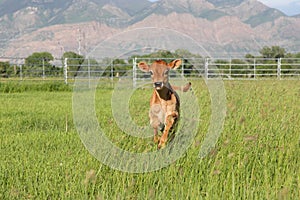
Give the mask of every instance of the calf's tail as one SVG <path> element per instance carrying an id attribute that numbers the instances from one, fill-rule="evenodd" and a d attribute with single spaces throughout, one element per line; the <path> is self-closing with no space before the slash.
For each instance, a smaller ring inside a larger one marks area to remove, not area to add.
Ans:
<path id="1" fill-rule="evenodd" d="M 191 83 L 190 82 L 188 83 L 184 86 L 171 86 L 173 90 L 182 91 L 183 92 L 187 92 L 191 87 Z"/>

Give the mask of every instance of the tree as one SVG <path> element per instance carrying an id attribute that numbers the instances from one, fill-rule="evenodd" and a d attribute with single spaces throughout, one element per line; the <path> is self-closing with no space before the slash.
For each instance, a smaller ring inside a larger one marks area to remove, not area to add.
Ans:
<path id="1" fill-rule="evenodd" d="M 31 75 L 45 75 L 46 72 L 51 73 L 52 69 L 53 71 L 53 66 L 49 62 L 54 60 L 54 58 L 51 53 L 47 52 L 36 52 L 34 53 L 26 58 L 25 61 L 25 68 L 26 68 L 31 71 L 30 72 Z"/>
<path id="2" fill-rule="evenodd" d="M 294 55 L 295 58 L 300 58 L 300 52 L 295 54 Z"/>
<path id="3" fill-rule="evenodd" d="M 81 67 L 82 63 L 85 61 L 84 56 L 83 56 L 71 51 L 67 52 L 65 52 L 62 57 L 63 66 L 64 64 L 65 59 L 67 59 L 68 73 L 70 76 L 75 77 L 77 76 L 77 74 Z"/>
<path id="4" fill-rule="evenodd" d="M 251 59 L 255 58 L 255 56 L 249 53 L 245 55 L 246 60 L 247 59 Z"/>
<path id="5" fill-rule="evenodd" d="M 286 50 L 284 48 L 277 46 L 275 46 L 269 47 L 266 46 L 264 47 L 259 51 L 263 58 L 276 58 L 276 59 L 280 58 L 284 58 L 286 53 Z"/>
<path id="6" fill-rule="evenodd" d="M 114 59 L 112 63 L 113 69 L 114 74 L 110 74 L 116 76 L 122 76 L 126 74 L 127 72 L 128 71 L 132 69 L 132 66 L 127 64 L 125 60 L 123 59 Z"/>
<path id="7" fill-rule="evenodd" d="M 185 49 L 179 49 L 175 50 L 175 53 L 174 53 L 176 57 L 192 58 L 202 58 L 202 56 L 198 54 L 191 53 L 191 52 Z"/>
<path id="8" fill-rule="evenodd" d="M 85 71 L 89 72 L 89 75 L 88 76 L 94 77 L 98 77 L 102 76 L 102 70 L 100 65 L 96 59 L 87 59 L 80 65 L 82 66 L 86 66 Z"/>
<path id="9" fill-rule="evenodd" d="M 164 50 L 160 50 L 154 53 L 152 53 L 151 57 L 156 58 L 164 58 L 169 59 L 174 58 L 174 53 L 170 52 L 172 51 Z"/>
<path id="10" fill-rule="evenodd" d="M 181 58 L 183 62 L 184 68 L 183 72 L 185 76 L 189 76 L 197 71 L 195 69 L 199 70 L 200 69 L 204 66 L 203 65 L 202 63 L 203 59 L 201 55 L 192 53 L 189 51 L 185 49 L 179 49 L 175 50 L 175 57 L 177 58 Z M 180 71 L 179 69 L 178 71 Z"/>
<path id="11" fill-rule="evenodd" d="M 9 62 L 0 62 L 0 77 L 8 78 L 7 69 L 8 69 L 10 65 Z"/>

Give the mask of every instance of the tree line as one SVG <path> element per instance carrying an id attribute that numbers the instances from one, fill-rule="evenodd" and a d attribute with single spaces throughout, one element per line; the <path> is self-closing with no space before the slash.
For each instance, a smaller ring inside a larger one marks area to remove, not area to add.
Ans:
<path id="1" fill-rule="evenodd" d="M 202 56 L 198 54 L 194 54 L 184 49 L 178 49 L 173 52 L 166 50 L 161 50 L 145 55 L 134 55 L 125 60 L 120 58 L 116 59 L 107 58 L 102 60 L 100 64 L 96 59 L 87 59 L 83 56 L 71 51 L 64 53 L 61 59 L 62 61 L 61 65 L 53 64 L 54 58 L 52 54 L 48 52 L 36 52 L 25 58 L 25 63 L 21 66 L 15 66 L 7 62 L 0 62 L 0 73 L 1 77 L 18 76 L 21 72 L 25 76 L 55 76 L 62 75 L 64 72 L 62 66 L 64 66 L 65 58 L 67 58 L 68 76 L 75 77 L 82 66 L 90 65 L 90 70 L 95 71 L 104 70 L 100 72 L 102 76 L 123 76 L 128 70 L 132 69 L 132 62 L 133 58 L 142 58 L 146 59 L 161 58 L 169 59 L 176 58 L 184 58 L 185 67 L 184 68 L 184 74 L 192 73 L 193 65 L 187 58 L 202 58 Z M 272 47 L 265 46 L 259 51 L 259 55 L 246 54 L 244 59 L 234 59 L 229 62 L 228 60 L 216 60 L 215 62 L 217 67 L 221 67 L 225 69 L 230 67 L 230 65 L 235 65 L 244 64 L 247 62 L 252 62 L 251 59 L 256 59 L 264 58 L 263 63 L 267 64 L 277 62 L 277 59 L 282 58 L 300 58 L 300 53 L 289 53 L 283 48 L 279 46 L 270 46 Z M 269 60 L 265 58 L 273 58 Z"/>

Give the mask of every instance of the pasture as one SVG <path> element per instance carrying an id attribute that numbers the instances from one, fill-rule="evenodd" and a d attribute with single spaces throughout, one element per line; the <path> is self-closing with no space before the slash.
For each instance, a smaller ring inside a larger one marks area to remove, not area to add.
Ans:
<path id="1" fill-rule="evenodd" d="M 37 81 L 29 82 L 0 82 L 0 199 L 297 199 L 300 195 L 300 122 L 300 81 L 294 80 L 224 81 L 227 97 L 227 114 L 223 131 L 214 149 L 203 159 L 198 158 L 199 149 L 209 126 L 211 113 L 209 92 L 203 80 L 192 80 L 192 86 L 201 108 L 199 129 L 193 143 L 184 155 L 169 166 L 154 172 L 136 174 L 117 171 L 103 164 L 90 155 L 82 143 L 73 123 L 72 112 L 72 87 L 58 82 Z M 96 91 L 96 112 L 99 123 L 111 141 L 121 147 L 135 152 L 144 151 L 156 151 L 156 147 L 151 138 L 143 140 L 122 134 L 114 120 L 111 110 L 111 99 L 114 83 L 107 82 L 100 83 Z M 147 88 L 136 90 L 131 98 L 129 108 L 133 119 L 138 123 L 145 125 L 149 123 L 148 119 L 149 99 L 153 90 Z"/>

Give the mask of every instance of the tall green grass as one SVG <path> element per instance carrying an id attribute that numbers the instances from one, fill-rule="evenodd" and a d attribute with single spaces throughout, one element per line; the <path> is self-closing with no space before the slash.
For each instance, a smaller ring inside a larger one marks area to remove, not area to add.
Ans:
<path id="1" fill-rule="evenodd" d="M 46 81 L 37 80 L 33 81 L 12 81 L 0 82 L 0 93 L 16 93 L 34 91 L 50 92 L 65 91 L 72 91 L 72 87 L 71 86 L 66 84 L 62 81 Z"/>
<path id="2" fill-rule="evenodd" d="M 194 92 L 198 98 L 201 114 L 198 134 L 195 138 L 193 143 L 184 156 L 167 167 L 155 172 L 140 174 L 133 174 L 116 171 L 102 164 L 89 154 L 82 144 L 73 124 L 72 115 L 72 93 L 70 89 L 49 92 L 32 89 L 11 93 L 1 90 L 0 97 L 0 153 L 1 157 L 0 168 L 0 199 L 297 199 L 300 195 L 300 164 L 299 160 L 300 150 L 300 123 L 300 81 L 231 81 L 225 82 L 227 97 L 227 115 L 223 131 L 215 148 L 203 159 L 199 159 L 198 154 L 210 122 L 210 98 L 209 93 L 203 81 L 192 81 Z M 110 108 L 112 89 L 99 86 L 96 95 L 96 110 L 99 123 L 111 140 L 120 147 L 134 151 L 149 150 L 157 150 L 151 139 L 138 139 L 122 134 L 114 121 Z M 151 94 L 151 89 L 140 89 L 135 92 L 130 101 L 130 112 L 134 120 L 141 124 L 148 124 L 148 101 Z M 18 83 L 3 83 L 0 88 L 9 87 L 4 84 L 20 84 Z"/>

